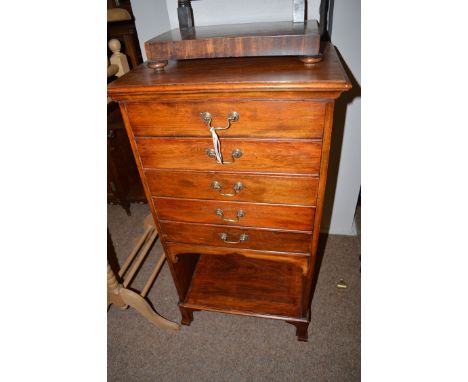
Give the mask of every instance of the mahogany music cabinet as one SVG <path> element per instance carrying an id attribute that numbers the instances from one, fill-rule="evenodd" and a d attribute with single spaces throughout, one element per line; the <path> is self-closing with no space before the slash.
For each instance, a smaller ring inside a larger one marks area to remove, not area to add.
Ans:
<path id="1" fill-rule="evenodd" d="M 119 103 L 143 184 L 177 290 L 183 325 L 190 325 L 194 311 L 203 310 L 283 320 L 294 325 L 299 340 L 307 341 L 313 275 L 326 183 L 334 103 L 341 93 L 351 87 L 333 46 L 329 44 L 323 49 L 323 62 L 307 66 L 296 57 L 260 57 L 207 59 L 171 61 L 161 72 L 141 65 L 109 85 L 108 94 Z"/>

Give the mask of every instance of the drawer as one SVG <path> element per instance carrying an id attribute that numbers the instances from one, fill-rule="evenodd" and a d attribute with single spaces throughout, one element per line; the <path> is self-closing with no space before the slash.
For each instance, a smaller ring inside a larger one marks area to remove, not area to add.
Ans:
<path id="1" fill-rule="evenodd" d="M 226 130 L 218 130 L 219 136 L 224 137 L 321 138 L 323 133 L 325 110 L 325 104 L 320 102 L 300 101 L 232 101 L 222 102 L 203 101 L 199 102 L 126 103 L 127 114 L 136 136 L 161 136 L 172 137 L 179 136 L 210 137 L 209 129 L 200 116 L 201 112 L 210 112 L 212 119 L 212 126 L 223 127 L 227 125 L 227 115 L 232 112 L 238 112 L 239 120 L 231 123 L 231 127 Z"/>
<path id="2" fill-rule="evenodd" d="M 309 245 L 312 237 L 312 233 L 304 232 L 297 232 L 273 230 L 235 227 L 218 225 L 207 225 L 173 222 L 165 221 L 161 221 L 162 237 L 166 242 L 173 242 L 242 248 L 269 251 L 309 253 Z M 222 234 L 224 234 L 225 238 L 221 238 Z"/>
<path id="3" fill-rule="evenodd" d="M 164 220 L 198 223 L 218 224 L 238 226 L 258 227 L 308 231 L 312 231 L 315 212 L 315 208 L 311 207 L 275 205 L 269 204 L 234 202 L 199 200 L 195 199 L 153 198 L 155 203 L 159 219 Z"/>
<path id="4" fill-rule="evenodd" d="M 237 150 L 241 150 L 241 156 L 230 164 L 217 164 L 216 159 L 208 156 L 206 150 L 213 147 L 212 139 L 184 138 L 137 138 L 136 141 L 141 159 L 144 168 L 204 170 L 233 171 L 247 171 L 281 173 L 319 174 L 322 141 L 300 140 L 250 140 L 234 138 L 222 139 L 221 146 L 224 161 L 232 161 L 233 159 L 230 154 Z"/>
<path id="5" fill-rule="evenodd" d="M 150 191 L 153 196 L 189 198 L 237 201 L 284 204 L 291 204 L 315 206 L 317 197 L 318 177 L 282 175 L 252 175 L 241 173 L 199 172 L 177 171 L 156 171 L 148 170 L 145 174 Z M 236 191 L 234 189 L 239 182 L 242 187 Z M 213 188 L 214 183 L 217 188 Z"/>

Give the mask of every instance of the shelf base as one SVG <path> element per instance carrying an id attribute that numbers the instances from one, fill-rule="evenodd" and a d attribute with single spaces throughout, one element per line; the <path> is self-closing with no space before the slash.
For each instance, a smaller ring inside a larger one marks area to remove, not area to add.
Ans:
<path id="1" fill-rule="evenodd" d="M 303 280 L 302 269 L 295 264 L 259 259 L 253 259 L 238 255 L 226 255 L 222 256 L 210 255 L 201 255 L 193 275 L 191 283 L 184 302 L 180 302 L 181 311 L 187 310 L 204 310 L 285 320 L 293 322 L 304 323 L 309 322 L 302 314 L 302 302 Z M 190 317 L 186 312 L 187 324 Z"/>

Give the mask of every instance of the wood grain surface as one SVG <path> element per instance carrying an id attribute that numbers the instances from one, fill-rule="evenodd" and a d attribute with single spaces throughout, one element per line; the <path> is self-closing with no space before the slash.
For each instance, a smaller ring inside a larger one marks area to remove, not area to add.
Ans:
<path id="1" fill-rule="evenodd" d="M 235 138 L 223 138 L 221 144 L 221 149 L 224 161 L 232 161 L 231 153 L 238 149 L 242 151 L 242 157 L 236 160 L 231 164 L 218 164 L 215 159 L 208 156 L 205 150 L 213 148 L 213 143 L 211 139 L 187 138 L 135 138 L 144 169 L 145 168 L 201 170 L 236 171 L 259 171 L 277 173 L 318 174 L 320 165 L 321 141 L 301 140 L 279 140 L 273 139 L 255 140 Z"/>
<path id="2" fill-rule="evenodd" d="M 267 22 L 205 26 L 182 29 L 177 28 L 153 38 L 145 42 L 145 49 L 149 61 L 156 61 L 176 59 L 216 58 L 223 57 L 266 56 L 297 55 L 315 55 L 319 53 L 320 37 L 316 19 L 303 23 L 295 23 L 291 21 Z"/>
<path id="3" fill-rule="evenodd" d="M 332 45 L 326 44 L 324 51 L 324 60 L 319 64 L 313 67 L 307 67 L 295 57 L 264 57 L 225 59 L 209 59 L 170 61 L 164 71 L 156 72 L 143 64 L 108 85 L 108 94 L 115 100 L 137 100 L 144 96 L 157 101 L 172 94 L 177 94 L 185 99 L 196 93 L 221 93 L 220 97 L 227 93 L 269 92 L 262 95 L 266 98 L 277 91 L 291 92 L 304 91 L 326 92 L 335 91 L 335 93 L 323 93 L 325 98 L 338 97 L 341 91 L 351 88 L 351 84 Z M 309 94 L 308 97 L 321 97 L 321 94 Z"/>
<path id="4" fill-rule="evenodd" d="M 217 134 L 221 137 L 300 138 L 321 138 L 323 133 L 325 106 L 324 102 L 272 101 L 263 101 L 255 100 L 241 101 L 237 100 L 218 102 L 200 100 L 196 102 L 153 102 L 131 103 L 127 105 L 127 113 L 136 136 L 184 137 L 210 137 L 209 129 L 202 120 L 200 113 L 205 112 L 211 113 L 213 121 L 211 126 L 222 127 L 227 126 L 227 115 L 235 111 L 239 113 L 239 120 L 232 123 L 230 128 L 226 130 L 218 130 Z"/>
<path id="5" fill-rule="evenodd" d="M 317 177 L 305 176 L 258 174 L 218 172 L 213 171 L 209 172 L 205 171 L 196 172 L 191 171 L 146 170 L 147 183 L 152 196 L 221 200 L 230 201 L 237 201 L 315 206 L 317 190 L 319 180 Z M 237 195 L 233 190 L 233 186 L 240 181 L 244 187 Z M 219 182 L 221 187 L 220 191 L 212 188 L 213 181 Z M 234 196 L 224 196 L 220 193 L 234 194 Z"/>
<path id="6" fill-rule="evenodd" d="M 180 305 L 186 307 L 219 311 L 230 313 L 250 313 L 254 315 L 265 315 L 301 318 L 301 305 L 302 273 L 301 268 L 288 262 L 281 263 L 262 259 L 254 259 L 233 255 L 221 256 L 200 256 L 197 266 L 192 279 L 192 284 L 185 300 Z"/>
<path id="7" fill-rule="evenodd" d="M 300 232 L 260 229 L 247 228 L 217 225 L 207 225 L 164 221 L 160 220 L 162 231 L 161 237 L 168 242 L 221 246 L 239 248 L 253 249 L 267 251 L 309 253 L 309 245 L 312 235 L 310 232 Z M 226 233 L 229 241 L 238 241 L 242 234 L 248 234 L 248 240 L 235 244 L 227 243 L 218 236 L 222 233 Z"/>
<path id="8" fill-rule="evenodd" d="M 312 231 L 315 211 L 315 208 L 311 207 L 250 203 L 218 201 L 213 201 L 194 199 L 164 198 L 154 198 L 154 201 L 159 219 L 164 220 L 198 223 L 219 224 L 226 225 L 271 228 L 307 231 Z M 219 216 L 216 212 L 221 210 L 224 216 Z M 238 222 L 226 221 L 223 219 L 238 220 Z M 245 216 L 239 217 L 239 210 Z"/>
<path id="9" fill-rule="evenodd" d="M 167 243 L 166 247 L 168 255 L 173 262 L 177 263 L 184 260 L 187 257 L 191 257 L 199 255 L 203 256 L 208 255 L 222 256 L 229 255 L 238 255 L 256 259 L 260 259 L 281 262 L 289 262 L 301 267 L 303 274 L 307 273 L 310 258 L 309 254 L 271 251 L 262 251 L 258 250 L 211 246 L 174 243 Z"/>
<path id="10" fill-rule="evenodd" d="M 179 296 L 182 322 L 188 325 L 193 319 L 193 312 L 200 309 L 282 319 L 296 326 L 298 338 L 305 341 L 307 335 L 320 225 L 326 186 L 326 179 L 335 99 L 351 86 L 332 45 L 325 44 L 323 62 L 307 68 L 296 58 L 284 57 L 171 61 L 162 73 L 140 66 L 109 85 L 108 93 L 119 102 L 126 128 L 152 213 L 155 220 Z M 233 150 L 239 149 L 243 154 L 231 164 L 219 164 L 204 151 L 214 146 L 198 113 L 205 111 L 211 113 L 213 126 L 224 126 L 228 112 L 237 111 L 241 116 L 228 130 L 219 132 L 224 161 L 230 161 Z M 238 222 L 222 221 L 217 209 L 228 219 L 240 218 Z M 241 208 L 245 212 L 244 216 L 237 215 Z"/>

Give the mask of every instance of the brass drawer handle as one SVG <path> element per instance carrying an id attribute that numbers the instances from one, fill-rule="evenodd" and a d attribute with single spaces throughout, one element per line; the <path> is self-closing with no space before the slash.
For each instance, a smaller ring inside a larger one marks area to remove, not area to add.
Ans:
<path id="1" fill-rule="evenodd" d="M 243 188 L 244 187 L 242 183 L 240 182 L 235 183 L 233 187 L 234 193 L 223 193 L 221 192 L 222 188 L 221 184 L 217 181 L 216 180 L 212 182 L 211 187 L 216 190 L 217 190 L 220 195 L 229 197 L 233 197 L 240 193 L 240 192 Z"/>
<path id="2" fill-rule="evenodd" d="M 216 154 L 214 149 L 212 148 L 206 148 L 205 151 L 208 157 L 213 158 L 216 160 L 216 163 L 221 164 L 231 164 L 235 162 L 235 159 L 239 159 L 242 155 L 242 151 L 240 149 L 236 149 L 232 151 L 231 155 L 232 157 L 232 161 L 224 161 L 224 160 L 221 162 L 216 159 Z"/>
<path id="3" fill-rule="evenodd" d="M 230 128 L 231 122 L 235 122 L 239 120 L 239 113 L 235 112 L 228 113 L 227 120 L 227 125 L 224 127 L 216 127 L 212 126 L 212 115 L 208 112 L 204 112 L 200 113 L 202 119 L 209 129 L 212 136 L 213 142 L 213 148 L 209 148 L 205 149 L 206 154 L 211 158 L 215 159 L 216 163 L 221 164 L 230 164 L 234 163 L 236 159 L 240 158 L 242 155 L 242 151 L 238 149 L 233 150 L 231 154 L 232 158 L 232 161 L 224 161 L 221 151 L 221 144 L 218 136 L 215 130 L 225 130 Z"/>
<path id="4" fill-rule="evenodd" d="M 239 210 L 236 215 L 236 219 L 229 219 L 224 217 L 224 213 L 222 209 L 218 208 L 214 211 L 216 215 L 221 217 L 223 221 L 230 222 L 234 222 L 236 223 L 240 221 L 240 217 L 241 218 L 245 216 L 245 212 L 243 210 Z"/>
<path id="5" fill-rule="evenodd" d="M 203 121 L 210 129 L 212 128 L 215 130 L 225 130 L 230 128 L 231 124 L 231 122 L 235 122 L 239 120 L 240 114 L 235 111 L 230 113 L 227 116 L 227 125 L 224 127 L 214 127 L 211 125 L 212 121 L 212 117 L 210 113 L 208 112 L 204 112 L 200 113 L 201 117 Z"/>
<path id="6" fill-rule="evenodd" d="M 229 241 L 228 238 L 228 234 L 226 233 L 218 233 L 219 237 L 225 242 L 223 243 L 234 244 L 238 244 L 240 243 L 248 240 L 248 235 L 246 234 L 241 234 L 238 241 Z"/>

